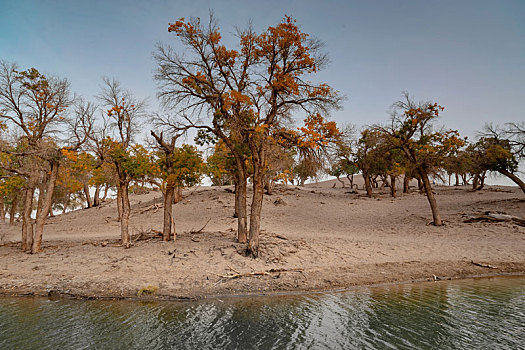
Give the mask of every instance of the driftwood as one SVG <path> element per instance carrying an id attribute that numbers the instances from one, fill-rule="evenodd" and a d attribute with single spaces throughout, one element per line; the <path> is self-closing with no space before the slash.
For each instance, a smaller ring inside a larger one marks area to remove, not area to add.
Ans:
<path id="1" fill-rule="evenodd" d="M 494 223 L 497 222 L 511 222 L 517 225 L 525 227 L 525 219 L 518 217 L 510 215 L 497 213 L 486 212 L 485 214 L 477 216 L 472 216 L 465 220 L 464 221 L 465 223 L 482 222 Z"/>
<path id="2" fill-rule="evenodd" d="M 158 209 L 162 208 L 164 206 L 161 204 L 154 204 L 140 211 L 139 214 L 142 214 L 151 210 L 158 211 Z"/>
<path id="3" fill-rule="evenodd" d="M 472 264 L 480 267 L 488 268 L 493 269 L 497 269 L 497 267 L 491 265 L 480 263 L 476 263 L 478 262 L 471 261 Z"/>
<path id="4" fill-rule="evenodd" d="M 303 272 L 303 269 L 269 269 L 271 270 L 255 272 L 243 273 L 238 273 L 220 276 L 221 278 L 230 279 L 234 279 L 243 277 L 264 276 L 270 276 L 274 273 L 289 272 Z M 229 267 L 229 268 L 234 271 L 231 267 Z"/>
<path id="5" fill-rule="evenodd" d="M 200 228 L 200 229 L 196 231 L 194 230 L 190 231 L 190 234 L 197 234 L 202 232 L 203 230 L 207 225 L 211 219 L 211 217 L 204 225 L 204 226 Z"/>
<path id="6" fill-rule="evenodd" d="M 139 241 L 149 241 L 153 239 L 160 238 L 162 238 L 162 232 L 157 230 L 151 229 L 152 230 L 141 232 L 139 232 L 136 236 L 132 237 L 132 241 L 133 243 Z"/>

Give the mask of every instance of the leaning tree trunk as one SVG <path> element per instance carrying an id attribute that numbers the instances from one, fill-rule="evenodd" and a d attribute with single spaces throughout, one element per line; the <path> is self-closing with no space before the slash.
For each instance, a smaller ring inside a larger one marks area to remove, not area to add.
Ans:
<path id="1" fill-rule="evenodd" d="M 524 193 L 525 193 L 525 183 L 514 174 L 505 169 L 500 169 L 497 171 L 509 178 L 519 186 Z"/>
<path id="2" fill-rule="evenodd" d="M 390 189 L 391 195 L 394 199 L 395 198 L 397 197 L 396 188 L 396 176 L 391 175 L 390 178 Z"/>
<path id="3" fill-rule="evenodd" d="M 342 184 L 342 188 L 345 188 L 345 184 L 343 180 L 340 179 L 340 176 L 336 176 L 336 179 Z"/>
<path id="4" fill-rule="evenodd" d="M 32 210 L 34 193 L 35 191 L 34 180 L 30 179 L 28 186 L 25 191 L 24 196 L 23 216 L 22 227 L 22 251 L 30 251 L 33 241 L 33 226 L 31 220 L 31 214 Z"/>
<path id="5" fill-rule="evenodd" d="M 175 189 L 173 184 L 168 180 L 165 191 L 164 198 L 163 234 L 162 232 L 164 242 L 165 241 L 171 241 L 172 216 L 172 211 L 174 192 Z M 175 241 L 176 237 L 175 227 L 173 227 L 173 238 Z"/>
<path id="6" fill-rule="evenodd" d="M 17 192 L 14 196 L 12 201 L 9 216 L 10 214 L 9 223 L 10 225 L 14 225 L 15 221 L 15 217 L 18 210 L 19 195 Z"/>
<path id="7" fill-rule="evenodd" d="M 63 207 L 62 215 L 63 213 L 64 215 L 67 211 L 68 204 L 70 200 L 70 193 L 66 193 L 68 194 L 66 195 Z"/>
<path id="8" fill-rule="evenodd" d="M 36 218 L 35 227 L 34 238 L 31 250 L 31 253 L 37 253 L 41 251 L 41 248 L 43 233 L 45 222 L 53 203 L 53 194 L 56 181 L 58 173 L 59 164 L 54 162 L 51 166 L 51 173 L 49 177 L 42 203 L 40 212 Z M 41 192 L 39 196 L 43 195 Z"/>
<path id="9" fill-rule="evenodd" d="M 433 219 L 433 224 L 436 226 L 442 226 L 442 222 L 437 202 L 432 191 L 432 188 L 428 177 L 428 173 L 423 169 L 419 170 L 420 175 L 423 185 L 425 191 L 432 211 Z"/>
<path id="10" fill-rule="evenodd" d="M 89 186 L 87 182 L 86 181 L 83 185 L 84 187 L 83 189 L 86 199 L 87 208 L 91 208 L 93 205 L 89 190 Z"/>
<path id="11" fill-rule="evenodd" d="M 368 197 L 372 197 L 372 188 L 370 180 L 370 178 L 367 171 L 363 171 L 364 186 Z"/>

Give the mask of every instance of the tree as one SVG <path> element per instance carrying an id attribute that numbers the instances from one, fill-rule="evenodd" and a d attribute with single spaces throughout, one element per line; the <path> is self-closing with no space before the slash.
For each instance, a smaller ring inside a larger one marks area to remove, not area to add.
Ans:
<path id="1" fill-rule="evenodd" d="M 389 141 L 391 149 L 399 149 L 404 153 L 408 161 L 413 165 L 422 181 L 424 189 L 432 211 L 434 225 L 441 226 L 442 222 L 437 202 L 433 193 L 429 178 L 429 174 L 436 168 L 441 168 L 444 159 L 457 151 L 465 143 L 454 130 L 432 131 L 432 125 L 444 108 L 436 103 L 426 102 L 415 103 L 406 92 L 404 94 L 404 99 L 394 103 L 390 125 L 386 127 L 378 126 L 373 128 Z"/>
<path id="2" fill-rule="evenodd" d="M 300 109 L 310 114 L 327 111 L 339 106 L 340 96 L 326 84 L 318 84 L 308 81 L 307 77 L 321 69 L 326 62 L 326 56 L 321 53 L 321 44 L 300 31 L 292 18 L 286 16 L 282 22 L 258 35 L 250 28 L 238 32 L 239 42 L 238 50 L 230 49 L 221 44 L 221 35 L 212 15 L 207 26 L 203 26 L 198 18 L 193 18 L 188 21 L 181 19 L 170 25 L 168 30 L 179 37 L 186 50 L 184 56 L 176 53 L 168 47 L 159 46 L 156 57 L 159 68 L 156 75 L 160 89 L 159 96 L 166 106 L 178 111 L 179 123 L 167 120 L 163 123 L 178 128 L 193 127 L 212 134 L 221 139 L 231 151 L 236 163 L 236 190 L 239 210 L 238 241 L 246 241 L 246 159 L 250 156 L 253 166 L 253 192 L 248 239 L 248 252 L 255 258 L 258 254 L 261 211 L 267 165 L 267 149 L 272 142 L 271 135 L 288 123 L 293 110 Z"/>
<path id="3" fill-rule="evenodd" d="M 104 85 L 101 92 L 99 98 L 102 104 L 107 110 L 107 118 L 111 123 L 110 125 L 113 129 L 115 135 L 113 139 L 109 137 L 100 141 L 107 145 L 108 153 L 109 157 L 114 164 L 117 176 L 117 202 L 119 210 L 119 216 L 121 228 L 121 244 L 125 247 L 129 247 L 131 243 L 129 231 L 129 219 L 131 210 L 129 200 L 129 185 L 135 173 L 140 170 L 133 158 L 131 152 L 133 138 L 136 134 L 140 119 L 144 116 L 145 100 L 138 100 L 128 91 L 122 88 L 119 82 L 115 79 L 103 78 Z"/>
<path id="4" fill-rule="evenodd" d="M 200 182 L 202 174 L 204 170 L 204 163 L 201 155 L 195 147 L 186 144 L 179 148 L 175 146 L 177 138 L 181 135 L 176 135 L 172 136 L 170 142 L 165 141 L 162 132 L 158 135 L 152 130 L 151 134 L 155 139 L 159 150 L 158 155 L 157 164 L 160 170 L 160 175 L 163 180 L 164 209 L 163 232 L 163 241 L 170 241 L 172 237 L 171 231 L 173 222 L 173 239 L 176 239 L 175 223 L 172 212 L 172 207 L 174 200 L 174 193 L 175 189 L 185 186 L 192 186 Z"/>
<path id="5" fill-rule="evenodd" d="M 45 221 L 52 206 L 53 193 L 60 163 L 64 158 L 62 151 L 79 147 L 85 141 L 85 134 L 74 134 L 78 137 L 68 138 L 69 145 L 60 146 L 57 136 L 58 130 L 65 130 L 69 121 L 71 125 L 87 124 L 85 120 L 79 119 L 72 121 L 67 113 L 68 107 L 72 104 L 72 100 L 68 80 L 50 76 L 45 76 L 34 68 L 19 72 L 17 65 L 13 63 L 1 62 L 0 67 L 0 120 L 15 133 L 19 135 L 16 148 L 8 147 L 1 151 L 7 153 L 12 157 L 24 157 L 20 164 L 25 163 L 23 167 L 17 169 L 10 167 L 9 162 L 4 170 L 23 177 L 27 180 L 24 196 L 24 209 L 22 231 L 22 249 L 37 254 L 41 249 L 42 238 Z M 33 198 L 38 185 L 39 202 L 34 230 L 30 220 Z"/>

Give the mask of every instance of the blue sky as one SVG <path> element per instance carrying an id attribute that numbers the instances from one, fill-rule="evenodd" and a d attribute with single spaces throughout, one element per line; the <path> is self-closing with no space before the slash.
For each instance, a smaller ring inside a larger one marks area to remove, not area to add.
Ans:
<path id="1" fill-rule="evenodd" d="M 175 35 L 167 33 L 167 25 L 180 17 L 207 17 L 210 9 L 214 11 L 225 37 L 232 33 L 235 26 L 243 26 L 251 19 L 257 31 L 279 22 L 285 14 L 293 16 L 302 30 L 322 40 L 331 59 L 331 65 L 319 74 L 319 79 L 326 82 L 348 97 L 343 110 L 334 113 L 332 117 L 339 123 L 369 124 L 387 121 L 389 106 L 406 90 L 419 99 L 436 101 L 446 107 L 440 123 L 449 128 L 459 129 L 462 134 L 472 136 L 487 122 L 525 121 L 522 104 L 525 94 L 525 1 L 394 1 L 253 1 L 249 0 L 209 1 L 54 1 L 0 0 L 0 59 L 15 61 L 23 68 L 34 67 L 69 79 L 75 92 L 89 98 L 97 94 L 102 76 L 116 77 L 138 96 L 150 98 L 152 108 L 156 107 L 155 86 L 152 76 L 155 64 L 151 57 L 156 42 L 176 44 Z"/>

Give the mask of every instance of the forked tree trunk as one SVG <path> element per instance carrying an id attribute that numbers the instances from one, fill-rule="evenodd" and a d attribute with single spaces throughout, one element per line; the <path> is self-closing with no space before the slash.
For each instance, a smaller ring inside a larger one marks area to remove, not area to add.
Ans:
<path id="1" fill-rule="evenodd" d="M 345 184 L 343 180 L 340 179 L 340 176 L 336 176 L 337 180 L 342 184 L 342 188 L 345 188 Z"/>
<path id="2" fill-rule="evenodd" d="M 479 185 L 477 189 L 478 190 L 482 190 L 484 187 L 486 175 L 486 171 L 483 171 L 480 176 L 479 179 Z"/>
<path id="3" fill-rule="evenodd" d="M 10 212 L 9 224 L 12 225 L 14 225 L 15 221 L 15 216 L 18 211 L 19 195 L 20 194 L 16 193 L 13 198 L 11 205 Z"/>
<path id="4" fill-rule="evenodd" d="M 467 185 L 468 184 L 467 175 L 465 174 L 461 174 L 462 182 L 463 185 Z"/>
<path id="5" fill-rule="evenodd" d="M 368 197 L 372 197 L 372 188 L 370 180 L 370 178 L 367 171 L 363 171 L 364 186 Z"/>
<path id="6" fill-rule="evenodd" d="M 353 173 L 352 175 L 348 175 L 348 173 L 346 176 L 349 181 L 350 187 L 352 190 L 353 188 L 353 181 L 354 177 Z"/>
<path id="7" fill-rule="evenodd" d="M 83 190 L 85 195 L 86 199 L 87 208 L 91 208 L 93 206 L 91 196 L 89 191 L 89 187 L 87 183 L 87 182 L 83 184 L 84 186 Z"/>
<path id="8" fill-rule="evenodd" d="M 41 251 L 41 247 L 44 227 L 47 217 L 52 206 L 53 200 L 53 194 L 56 181 L 58 173 L 59 164 L 54 162 L 51 166 L 51 173 L 48 179 L 47 185 L 45 191 L 45 195 L 41 193 L 38 195 L 40 200 L 40 196 L 44 195 L 43 200 L 41 204 L 41 209 L 39 213 L 36 218 L 34 236 L 31 253 L 37 253 Z"/>
<path id="9" fill-rule="evenodd" d="M 497 171 L 509 178 L 519 186 L 521 190 L 525 193 L 525 182 L 523 181 L 514 174 L 510 172 L 505 169 L 501 169 Z"/>
<path id="10" fill-rule="evenodd" d="M 395 198 L 397 197 L 396 188 L 396 176 L 391 175 L 390 178 L 390 189 L 391 195 L 394 199 Z"/>
<path id="11" fill-rule="evenodd" d="M 404 174 L 403 185 L 403 193 L 409 193 L 409 187 L 410 181 L 410 177 L 409 177 L 405 175 Z"/>
<path id="12" fill-rule="evenodd" d="M 428 173 L 423 169 L 419 170 L 420 175 L 426 195 L 430 205 L 433 217 L 433 224 L 436 226 L 442 226 L 442 222 L 437 202 L 433 193 L 431 185 L 428 177 Z"/>
<path id="13" fill-rule="evenodd" d="M 164 196 L 163 231 L 163 241 L 171 241 L 172 217 L 172 211 L 174 192 L 175 190 L 173 184 L 167 183 Z M 173 229 L 173 238 L 175 241 L 176 237 L 175 227 Z"/>
<path id="14" fill-rule="evenodd" d="M 100 197 L 99 199 L 100 193 L 100 185 L 97 185 L 95 188 L 95 190 L 93 200 L 93 207 L 96 207 L 100 205 Z"/>
<path id="15" fill-rule="evenodd" d="M 33 200 L 35 189 L 34 185 L 35 183 L 34 179 L 30 179 L 28 186 L 25 191 L 24 196 L 23 218 L 22 227 L 22 251 L 30 251 L 32 246 L 33 240 L 33 226 L 31 220 L 31 214 L 32 210 Z"/>

